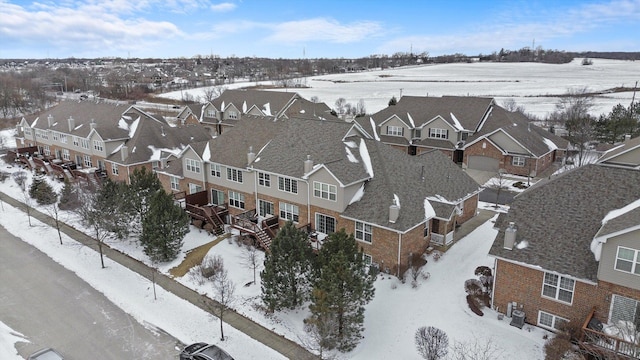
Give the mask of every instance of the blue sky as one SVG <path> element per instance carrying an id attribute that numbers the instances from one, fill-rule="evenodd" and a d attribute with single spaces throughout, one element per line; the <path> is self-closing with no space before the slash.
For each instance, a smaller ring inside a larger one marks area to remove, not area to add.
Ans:
<path id="1" fill-rule="evenodd" d="M 474 55 L 507 49 L 517 49 L 534 44 L 543 48 L 571 51 L 640 51 L 640 0 L 545 0 L 477 1 L 415 0 L 403 1 L 357 0 L 314 1 L 294 0 L 59 0 L 22 1 L 0 0 L 0 58 L 135 57 L 192 57 L 197 55 L 248 56 L 279 58 L 361 57 L 376 54 L 392 55 L 397 52 L 428 52 L 431 56 L 458 53 Z"/>

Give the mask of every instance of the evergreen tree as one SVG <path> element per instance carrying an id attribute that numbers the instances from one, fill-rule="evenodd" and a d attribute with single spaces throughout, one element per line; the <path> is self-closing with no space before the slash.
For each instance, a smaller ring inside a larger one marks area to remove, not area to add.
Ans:
<path id="1" fill-rule="evenodd" d="M 43 175 L 38 175 L 33 177 L 32 183 L 29 190 L 29 194 L 31 198 L 35 199 L 38 204 L 43 205 L 49 205 L 54 203 L 57 201 L 57 197 L 53 189 L 47 182 Z"/>
<path id="2" fill-rule="evenodd" d="M 397 104 L 397 100 L 395 96 L 391 96 L 393 97 L 389 100 L 388 105 L 389 106 L 393 106 Z"/>
<path id="3" fill-rule="evenodd" d="M 158 178 L 154 172 L 148 170 L 144 167 L 140 168 L 136 168 L 130 178 L 129 193 L 127 198 L 131 213 L 134 218 L 132 223 L 138 225 L 135 231 L 140 232 L 142 228 L 137 224 L 141 224 L 145 213 L 148 211 L 151 197 L 159 190 L 163 188 Z"/>
<path id="4" fill-rule="evenodd" d="M 68 210 L 75 209 L 78 205 L 78 195 L 77 191 L 69 180 L 65 178 L 64 182 L 64 186 L 61 193 L 59 203 L 59 208 L 63 210 Z"/>
<path id="5" fill-rule="evenodd" d="M 329 235 L 320 251 L 317 266 L 319 270 L 319 274 L 314 284 L 310 308 L 312 316 L 307 320 L 311 323 L 318 322 L 322 323 L 328 319 L 335 321 L 335 330 L 331 335 L 333 339 L 327 340 L 326 344 L 335 344 L 335 347 L 341 351 L 350 351 L 356 346 L 360 339 L 364 320 L 364 306 L 373 298 L 374 292 L 373 284 L 374 278 L 367 273 L 362 252 L 357 250 L 357 245 L 353 234 L 346 234 L 345 229 Z"/>
<path id="6" fill-rule="evenodd" d="M 640 105 L 637 103 L 626 108 L 620 104 L 616 105 L 608 115 L 601 115 L 596 125 L 596 131 L 598 139 L 603 142 L 614 144 L 623 141 L 626 134 L 631 135 L 632 137 L 640 131 Z"/>
<path id="7" fill-rule="evenodd" d="M 310 286 L 309 277 L 311 266 L 312 251 L 307 239 L 306 233 L 296 228 L 290 220 L 280 230 L 271 244 L 270 251 L 266 255 L 264 264 L 265 268 L 261 274 L 262 280 L 262 298 L 270 311 L 279 310 L 285 308 L 293 309 L 301 305 L 308 296 Z"/>
<path id="8" fill-rule="evenodd" d="M 150 199 L 149 204 L 149 209 L 142 220 L 142 233 L 139 240 L 144 248 L 144 253 L 154 261 L 169 261 L 175 259 L 182 248 L 184 236 L 188 233 L 189 217 L 179 206 L 174 203 L 172 195 L 167 193 L 163 190 L 159 190 L 154 193 Z"/>
<path id="9" fill-rule="evenodd" d="M 107 178 L 102 184 L 96 195 L 95 208 L 103 218 L 101 221 L 103 223 L 104 229 L 114 234 L 118 239 L 122 239 L 128 236 L 131 222 L 130 215 L 128 211 L 127 202 L 128 191 L 126 183 L 120 182 L 116 182 Z"/>

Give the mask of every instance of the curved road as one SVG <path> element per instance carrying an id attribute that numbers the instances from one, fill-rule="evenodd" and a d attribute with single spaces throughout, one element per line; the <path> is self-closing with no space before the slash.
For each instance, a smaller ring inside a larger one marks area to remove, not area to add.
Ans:
<path id="1" fill-rule="evenodd" d="M 30 342 L 20 342 L 16 344 L 19 354 L 25 357 L 42 347 L 53 347 L 68 359 L 121 360 L 128 359 L 177 359 L 180 346 L 175 338 L 163 333 L 156 333 L 146 328 L 73 273 L 55 262 L 42 252 L 12 235 L 0 226 L 0 312 L 0 320 L 14 330 L 23 334 Z"/>

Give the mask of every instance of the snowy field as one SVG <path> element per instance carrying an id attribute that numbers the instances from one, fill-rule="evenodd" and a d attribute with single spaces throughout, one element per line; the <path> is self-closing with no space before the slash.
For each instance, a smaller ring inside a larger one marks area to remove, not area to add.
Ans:
<path id="1" fill-rule="evenodd" d="M 492 227 L 493 218 L 458 243 L 437 261 L 430 257 L 423 271 L 429 278 L 421 277 L 417 288 L 412 288 L 409 281 L 404 284 L 394 277 L 380 275 L 375 284 L 376 292 L 374 299 L 366 306 L 364 339 L 355 350 L 347 354 L 336 354 L 338 359 L 419 359 L 413 340 L 415 331 L 422 326 L 436 326 L 448 334 L 451 347 L 454 343 L 491 342 L 501 355 L 495 359 L 513 359 L 516 353 L 520 359 L 542 359 L 545 331 L 528 325 L 522 330 L 509 326 L 508 320 L 499 320 L 496 312 L 486 308 L 484 317 L 478 317 L 469 310 L 465 300 L 464 281 L 475 277 L 474 270 L 479 265 L 492 266 L 493 262 L 486 254 L 497 232 Z M 106 269 L 100 269 L 98 254 L 86 248 L 80 247 L 70 238 L 63 238 L 64 245 L 59 244 L 55 230 L 37 222 L 29 229 L 25 214 L 3 203 L 0 218 L 0 224 L 12 233 L 37 247 L 56 261 L 73 271 L 146 326 L 161 328 L 185 343 L 200 341 L 219 343 L 219 320 L 158 287 L 158 300 L 154 300 L 152 287 L 149 281 L 109 260 Z M 255 285 L 243 286 L 253 280 L 253 271 L 244 265 L 245 253 L 235 242 L 224 240 L 210 250 L 209 255 L 216 254 L 223 257 L 225 266 L 236 286 L 237 299 L 233 305 L 236 310 L 277 333 L 304 345 L 310 343 L 302 328 L 302 320 L 309 315 L 307 308 L 267 315 L 260 308 L 260 279 Z M 230 338 L 221 345 L 236 358 L 259 359 L 282 359 L 281 355 L 227 325 L 225 333 Z M 28 340 L 0 323 L 0 359 L 18 359 L 12 343 Z M 160 271 L 166 273 L 184 259 L 184 252 L 213 240 L 211 236 L 193 229 L 186 237 L 182 255 L 172 263 L 159 264 Z M 108 240 L 109 245 L 148 263 L 150 263 L 134 239 L 122 241 Z M 176 280 L 202 293 L 212 293 L 211 284 L 200 285 L 192 276 L 187 275 Z M 0 190 L 17 199 L 23 197 L 13 179 L 7 178 L 0 186 Z M 65 213 L 60 217 L 78 229 L 82 228 L 76 215 Z M 18 169 L 0 161 L 0 171 L 13 172 Z M 262 256 L 258 272 L 262 270 Z M 61 187 L 59 183 L 52 182 L 57 188 Z"/>
<path id="2" fill-rule="evenodd" d="M 484 96 L 495 97 L 500 104 L 511 98 L 519 105 L 524 106 L 527 112 L 542 118 L 552 111 L 558 102 L 558 95 L 564 94 L 570 89 L 578 89 L 586 87 L 592 91 L 603 91 L 617 87 L 633 87 L 636 81 L 640 81 L 640 61 L 630 61 L 599 59 L 593 59 L 593 65 L 587 66 L 581 65 L 582 59 L 577 59 L 567 64 L 517 63 L 465 63 L 426 65 L 352 73 L 326 75 L 306 78 L 302 81 L 310 88 L 288 89 L 298 93 L 308 99 L 315 96 L 332 108 L 338 98 L 343 98 L 354 105 L 363 98 L 368 113 L 374 113 L 386 107 L 390 98 L 394 96 L 398 99 L 401 95 L 428 96 L 454 95 L 459 96 Z M 593 112 L 595 116 L 612 111 L 612 107 L 620 103 L 627 107 L 631 102 L 633 92 L 602 94 L 595 98 Z M 203 97 L 203 88 L 166 93 L 159 96 L 180 100 L 183 93 L 190 93 L 194 98 Z M 238 82 L 225 86 L 229 88 L 238 88 L 256 85 L 252 82 Z"/>

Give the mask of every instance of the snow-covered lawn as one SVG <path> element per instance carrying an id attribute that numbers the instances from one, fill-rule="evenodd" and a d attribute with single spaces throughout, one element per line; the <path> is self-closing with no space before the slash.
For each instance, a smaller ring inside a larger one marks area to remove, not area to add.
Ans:
<path id="1" fill-rule="evenodd" d="M 527 326 L 522 330 L 509 326 L 508 320 L 498 320 L 494 310 L 485 309 L 485 316 L 479 317 L 470 311 L 465 301 L 464 281 L 474 277 L 474 269 L 480 265 L 492 266 L 492 260 L 486 255 L 496 233 L 490 220 L 458 243 L 437 262 L 430 258 L 422 272 L 431 274 L 428 279 L 420 278 L 418 287 L 413 289 L 408 281 L 404 284 L 394 277 L 380 275 L 375 284 L 376 296 L 366 309 L 364 339 L 354 351 L 348 354 L 338 354 L 338 358 L 351 359 L 390 358 L 419 359 L 413 340 L 414 334 L 419 326 L 436 326 L 449 334 L 450 342 L 491 341 L 508 358 L 508 354 L 520 353 L 527 359 L 541 359 L 544 330 Z M 79 246 L 66 235 L 61 246 L 54 230 L 38 222 L 29 227 L 24 213 L 4 204 L 0 224 L 17 236 L 37 247 L 56 261 L 75 272 L 143 324 L 161 328 L 185 343 L 200 341 L 217 342 L 217 319 L 174 295 L 158 289 L 158 300 L 153 300 L 153 291 L 149 281 L 108 259 L 106 269 L 100 269 L 98 256 L 94 251 Z M 304 332 L 302 320 L 309 315 L 307 308 L 268 315 L 261 310 L 259 275 L 256 284 L 244 286 L 253 280 L 253 271 L 245 265 L 246 253 L 236 242 L 223 240 L 209 251 L 209 255 L 216 254 L 221 256 L 236 286 L 237 299 L 233 308 L 255 321 L 294 341 L 301 343 L 309 342 Z M 282 357 L 277 353 L 228 326 L 229 340 L 222 345 L 232 354 L 242 354 L 244 358 L 278 359 Z M 126 241 L 109 241 L 109 245 L 148 263 L 149 261 L 132 238 Z M 214 240 L 205 232 L 193 230 L 185 238 L 184 252 Z M 202 293 L 212 293 L 211 284 L 199 285 L 194 276 L 186 275 L 176 280 Z M 0 190 L 17 199 L 23 198 L 19 188 L 12 178 L 7 178 L 0 186 Z M 0 349 L 7 348 L 6 344 L 21 340 L 20 336 L 11 336 L 11 330 L 0 327 Z M 184 253 L 178 260 L 158 266 L 165 274 L 184 259 Z M 77 228 L 82 228 L 76 216 L 64 213 L 62 218 Z M 19 169 L 0 162 L 0 171 L 13 172 Z M 258 275 L 262 269 L 263 253 L 259 255 Z M 15 354 L 10 352 L 6 355 L 0 352 L 0 358 L 11 358 Z"/>
<path id="2" fill-rule="evenodd" d="M 304 82 L 309 88 L 294 88 L 287 91 L 296 92 L 308 99 L 315 96 L 332 108 L 338 98 L 345 98 L 348 103 L 357 104 L 361 98 L 364 102 L 368 113 L 374 113 L 386 107 L 392 96 L 398 98 L 402 95 L 423 96 L 455 95 L 460 96 L 486 96 L 495 97 L 499 104 L 511 98 L 519 105 L 524 106 L 527 112 L 542 118 L 554 110 L 559 99 L 558 95 L 564 94 L 570 89 L 578 89 L 586 87 L 592 91 L 603 91 L 617 87 L 633 87 L 640 69 L 640 61 L 629 61 L 602 59 L 593 59 L 593 65 L 587 66 L 581 65 L 583 59 L 577 59 L 567 64 L 517 63 L 461 63 L 414 66 L 391 69 L 317 76 L 306 78 Z M 620 103 L 628 107 L 633 96 L 632 92 L 603 94 L 595 97 L 593 111 L 594 115 L 610 112 L 613 106 Z M 203 88 L 170 92 L 159 96 L 179 100 L 186 92 L 195 97 L 203 97 Z M 237 82 L 224 86 L 234 88 L 253 86 L 254 82 Z"/>

